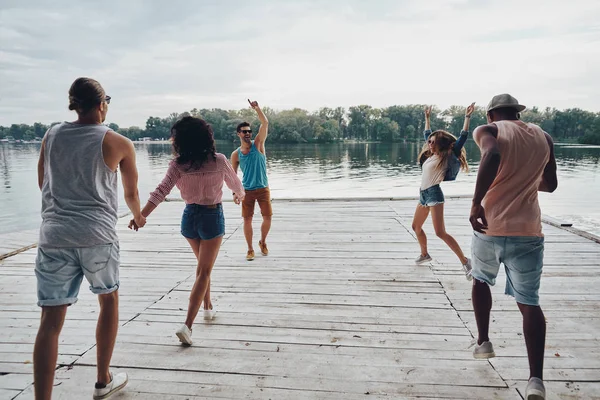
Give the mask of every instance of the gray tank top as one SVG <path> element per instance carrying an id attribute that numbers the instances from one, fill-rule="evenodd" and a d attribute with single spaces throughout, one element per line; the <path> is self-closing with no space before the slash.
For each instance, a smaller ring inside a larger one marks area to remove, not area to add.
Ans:
<path id="1" fill-rule="evenodd" d="M 117 174 L 105 164 L 102 152 L 103 140 L 109 128 L 103 125 L 89 125 L 64 122 L 49 129 L 45 136 L 44 161 L 44 175 L 42 189 L 42 222 L 40 231 L 39 246 L 57 248 L 87 247 L 118 242 L 116 230 L 118 205 Z"/>

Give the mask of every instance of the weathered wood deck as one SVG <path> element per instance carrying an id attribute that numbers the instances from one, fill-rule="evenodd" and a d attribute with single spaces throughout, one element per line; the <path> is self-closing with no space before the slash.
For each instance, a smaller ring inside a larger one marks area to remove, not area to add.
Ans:
<path id="1" fill-rule="evenodd" d="M 519 313 L 513 300 L 503 295 L 503 274 L 494 290 L 491 336 L 498 357 L 487 361 L 473 360 L 469 346 L 476 329 L 470 299 L 470 283 L 465 280 L 455 256 L 434 236 L 430 223 L 426 227 L 431 242 L 432 265 L 414 266 L 418 246 L 410 228 L 415 201 L 274 202 L 274 225 L 268 241 L 271 255 L 247 263 L 239 207 L 226 203 L 227 233 L 212 276 L 212 294 L 217 316 L 210 324 L 198 318 L 194 331 L 194 347 L 182 348 L 173 332 L 184 321 L 188 294 L 194 279 L 194 257 L 178 230 L 182 203 L 165 203 L 152 215 L 146 228 L 136 233 L 126 229 L 125 219 L 119 224 L 122 254 L 120 330 L 112 365 L 129 373 L 130 384 L 116 399 L 401 399 L 405 398 L 520 399 L 529 373 Z M 600 272 L 600 244 L 555 227 L 545 226 L 546 251 L 541 300 L 548 322 L 545 375 L 549 398 L 574 399 L 600 398 Z M 32 399 L 32 350 L 39 319 L 33 269 L 35 248 L 3 260 L 0 265 L 0 399 Z M 95 377 L 94 333 L 98 302 L 83 283 L 79 302 L 69 310 L 61 341 L 54 399 L 90 399 Z M 467 219 L 469 200 L 448 200 L 446 226 L 468 254 L 471 234 Z"/>

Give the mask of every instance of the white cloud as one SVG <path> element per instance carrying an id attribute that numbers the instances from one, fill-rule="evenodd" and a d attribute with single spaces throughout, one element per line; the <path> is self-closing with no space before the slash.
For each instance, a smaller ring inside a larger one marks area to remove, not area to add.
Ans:
<path id="1" fill-rule="evenodd" d="M 434 103 L 443 107 L 475 101 L 483 105 L 496 93 L 509 91 L 527 105 L 600 109 L 598 70 L 600 66 L 600 2 L 576 0 L 570 2 L 509 0 L 501 2 L 463 0 L 397 1 L 335 1 L 326 3 L 314 1 L 196 2 L 191 1 L 157 2 L 85 2 L 73 7 L 70 3 L 0 9 L 0 124 L 46 122 L 72 117 L 66 109 L 66 93 L 71 82 L 79 75 L 96 77 L 114 98 L 109 118 L 123 126 L 144 124 L 147 116 L 166 116 L 171 112 L 203 107 L 242 108 L 248 96 L 276 109 L 301 107 L 313 110 L 323 106 L 370 104 L 377 107 L 411 103 Z"/>

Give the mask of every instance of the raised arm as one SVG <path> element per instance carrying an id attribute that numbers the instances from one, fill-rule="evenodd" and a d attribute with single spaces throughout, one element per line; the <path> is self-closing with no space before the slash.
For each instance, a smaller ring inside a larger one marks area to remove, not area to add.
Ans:
<path id="1" fill-rule="evenodd" d="M 557 172 L 557 168 L 554 151 L 554 144 L 552 138 L 548 133 L 544 132 L 548 145 L 550 149 L 550 155 L 549 160 L 544 170 L 542 178 L 538 190 L 543 192 L 547 192 L 551 193 L 555 191 L 558 186 Z"/>
<path id="2" fill-rule="evenodd" d="M 424 135 L 424 140 L 427 141 L 431 133 L 432 133 L 430 123 L 430 117 L 432 109 L 432 106 L 426 106 L 424 111 L 425 117 L 425 128 L 423 133 Z"/>
<path id="3" fill-rule="evenodd" d="M 261 124 L 257 135 L 254 141 L 255 145 L 260 152 L 265 153 L 265 142 L 267 138 L 268 134 L 268 120 L 256 101 L 252 101 L 248 100 L 251 107 L 256 111 Z"/>
<path id="4" fill-rule="evenodd" d="M 475 192 L 471 209 L 470 220 L 472 226 L 475 231 L 482 233 L 487 229 L 487 221 L 485 217 L 485 212 L 481 203 L 495 179 L 497 175 L 501 159 L 501 155 L 498 147 L 497 138 L 498 129 L 495 124 L 489 124 L 478 127 L 474 132 L 474 139 L 481 150 L 481 160 L 476 182 Z"/>
<path id="5" fill-rule="evenodd" d="M 459 157 L 462 149 L 464 146 L 468 138 L 468 134 L 469 130 L 471 116 L 474 111 L 475 107 L 475 103 L 470 104 L 465 111 L 465 117 L 464 121 L 463 128 L 457 141 L 453 147 L 453 151 L 456 156 Z"/>

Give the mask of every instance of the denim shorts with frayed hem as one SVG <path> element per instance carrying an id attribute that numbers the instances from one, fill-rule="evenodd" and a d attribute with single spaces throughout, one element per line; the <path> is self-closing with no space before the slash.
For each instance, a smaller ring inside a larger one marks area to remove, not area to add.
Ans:
<path id="1" fill-rule="evenodd" d="M 224 236 L 225 232 L 225 222 L 222 204 L 212 205 L 187 204 L 182 215 L 181 228 L 181 234 L 188 239 L 193 239 L 210 240 L 219 237 Z"/>
<path id="2" fill-rule="evenodd" d="M 493 286 L 499 271 L 500 264 L 505 264 L 506 280 L 505 294 L 513 296 L 517 302 L 526 305 L 539 306 L 539 290 L 543 266 L 544 238 L 533 236 L 488 236 L 474 231 L 472 242 L 472 277 Z"/>
<path id="3" fill-rule="evenodd" d="M 419 203 L 423 206 L 430 207 L 440 204 L 443 204 L 445 201 L 444 195 L 439 184 L 423 190 L 420 190 L 420 199 Z"/>
<path id="4" fill-rule="evenodd" d="M 84 275 L 90 285 L 90 290 L 97 295 L 106 294 L 116 291 L 119 287 L 119 267 L 120 263 L 119 242 L 114 243 L 82 248 L 53 248 L 39 247 L 36 259 L 35 272 L 37 279 L 37 287 L 38 303 L 39 307 L 69 305 L 77 302 L 78 295 Z"/>

